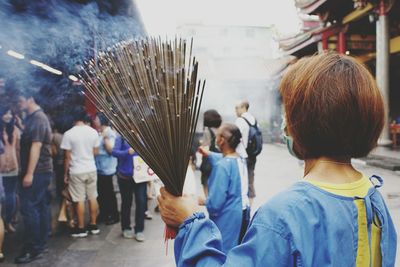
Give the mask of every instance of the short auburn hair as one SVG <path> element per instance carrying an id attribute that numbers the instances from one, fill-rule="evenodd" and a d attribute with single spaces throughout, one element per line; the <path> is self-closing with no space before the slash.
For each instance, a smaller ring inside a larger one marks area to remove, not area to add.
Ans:
<path id="1" fill-rule="evenodd" d="M 337 158 L 356 158 L 366 156 L 376 145 L 384 124 L 384 106 L 382 97 L 374 79 L 365 66 L 350 57 L 330 52 L 303 58 L 288 68 L 280 84 L 280 89 L 285 111 L 288 134 L 294 139 L 294 151 L 299 158 L 306 159 L 318 158 L 322 156 Z"/>

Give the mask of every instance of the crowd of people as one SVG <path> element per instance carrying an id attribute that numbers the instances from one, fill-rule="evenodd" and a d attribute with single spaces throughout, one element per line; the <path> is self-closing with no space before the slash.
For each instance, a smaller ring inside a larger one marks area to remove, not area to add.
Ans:
<path id="1" fill-rule="evenodd" d="M 194 177 L 189 165 L 183 196 L 177 198 L 162 188 L 157 204 L 162 218 L 168 226 L 178 230 L 175 242 L 175 259 L 178 266 L 394 266 L 397 241 L 396 233 L 390 214 L 378 189 L 383 184 L 379 176 L 367 177 L 353 167 L 351 159 L 367 155 L 375 146 L 383 128 L 384 112 L 382 98 L 371 75 L 361 64 L 349 57 L 332 53 L 327 53 L 300 60 L 288 69 L 280 85 L 284 105 L 283 136 L 290 154 L 305 162 L 303 179 L 262 206 L 250 221 L 250 210 L 256 194 L 254 186 L 254 173 L 257 157 L 262 148 L 262 137 L 257 120 L 249 111 L 249 101 L 240 101 L 235 107 L 237 118 L 234 124 L 223 122 L 220 114 L 213 109 L 204 112 L 204 132 L 198 151 L 202 156 L 200 168 L 204 197 L 196 196 Z M 144 242 L 145 219 L 152 219 L 148 207 L 148 183 L 135 180 L 135 158 L 140 157 L 126 140 L 113 129 L 105 116 L 99 113 L 90 118 L 82 107 L 73 110 L 73 126 L 64 133 L 56 124 L 51 122 L 38 104 L 35 93 L 26 89 L 19 97 L 18 108 L 5 105 L 0 108 L 0 197 L 2 201 L 3 215 L 0 221 L 0 260 L 4 260 L 2 245 L 5 232 L 11 234 L 17 230 L 18 212 L 22 215 L 24 228 L 24 245 L 15 263 L 28 263 L 40 257 L 47 249 L 47 240 L 51 231 L 50 198 L 49 185 L 53 180 L 60 209 L 58 220 L 69 226 L 71 237 L 82 238 L 100 233 L 99 223 L 111 225 L 121 222 L 121 237 Z M 122 203 L 119 209 L 112 177 L 116 177 Z M 134 224 L 130 221 L 133 198 L 135 202 Z M 199 205 L 204 205 L 208 215 L 200 212 Z"/>
<path id="2" fill-rule="evenodd" d="M 0 110 L 0 194 L 3 215 L 0 219 L 0 261 L 4 260 L 2 248 L 5 233 L 10 235 L 17 231 L 18 218 L 22 217 L 24 235 L 21 253 L 15 259 L 15 263 L 27 263 L 39 258 L 48 250 L 47 241 L 52 232 L 52 217 L 56 217 L 59 223 L 65 223 L 69 236 L 77 238 L 84 238 L 89 234 L 96 235 L 100 233 L 99 222 L 109 226 L 121 222 L 121 235 L 125 238 L 134 238 L 139 242 L 145 242 L 144 227 L 144 220 L 153 218 L 147 207 L 148 198 L 154 198 L 152 192 L 148 192 L 149 182 L 136 183 L 133 178 L 133 157 L 138 155 L 121 136 L 113 130 L 105 116 L 99 113 L 92 118 L 88 115 L 83 107 L 74 108 L 71 112 L 73 124 L 69 130 L 63 132 L 62 127 L 50 119 L 38 104 L 37 92 L 33 90 L 24 90 L 18 97 L 18 106 L 2 104 Z M 113 180 L 113 176 L 117 177 L 121 199 L 121 205 L 119 210 Z M 51 199 L 58 201 L 60 214 L 50 214 Z M 133 197 L 135 196 L 135 219 L 134 228 L 131 222 L 131 212 Z M 89 221 L 85 222 L 85 210 L 89 211 Z M 55 188 L 54 193 L 50 190 L 52 184 Z"/>
<path id="3" fill-rule="evenodd" d="M 70 113 L 72 126 L 66 131 L 58 121 L 54 121 L 46 115 L 40 106 L 37 92 L 33 90 L 24 90 L 18 96 L 18 105 L 1 104 L 0 113 L 0 178 L 0 193 L 4 222 L 0 218 L 0 260 L 5 260 L 1 250 L 5 233 L 12 235 L 18 228 L 24 231 L 24 243 L 20 255 L 15 259 L 15 263 L 28 263 L 38 258 L 48 250 L 47 241 L 53 230 L 52 219 L 56 216 L 58 223 L 64 223 L 70 237 L 81 238 L 100 233 L 99 222 L 106 225 L 121 224 L 121 235 L 125 238 L 133 238 L 140 242 L 145 241 L 144 229 L 145 219 L 151 219 L 152 215 L 148 209 L 148 199 L 153 198 L 151 182 L 136 182 L 134 176 L 135 171 L 134 158 L 139 156 L 126 140 L 113 129 L 105 116 L 99 112 L 91 118 L 82 106 L 73 108 Z M 203 156 L 200 168 L 205 198 L 199 197 L 199 203 L 206 206 L 211 218 L 222 226 L 234 218 L 242 223 L 225 228 L 226 250 L 238 244 L 242 238 L 249 222 L 251 201 L 254 197 L 254 172 L 255 158 L 247 148 L 250 138 L 250 127 L 257 127 L 256 119 L 248 112 L 249 106 L 248 101 L 241 101 L 236 107 L 237 120 L 235 124 L 222 124 L 222 116 L 215 110 L 207 110 L 204 114 L 204 133 L 199 151 Z M 188 167 L 188 173 L 184 188 L 185 194 L 196 196 L 196 185 L 191 161 Z M 52 199 L 59 207 L 58 214 L 50 214 L 50 206 Z M 115 176 L 120 194 L 121 204 L 119 209 L 114 184 Z M 135 203 L 134 223 L 130 222 L 133 199 Z M 20 213 L 23 227 L 16 227 Z M 195 160 L 196 145 L 190 159 Z"/>

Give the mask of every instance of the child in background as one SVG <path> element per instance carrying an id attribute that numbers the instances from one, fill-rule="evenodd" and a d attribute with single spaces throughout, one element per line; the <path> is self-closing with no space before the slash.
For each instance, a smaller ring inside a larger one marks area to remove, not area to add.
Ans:
<path id="1" fill-rule="evenodd" d="M 204 112 L 203 117 L 203 125 L 204 131 L 201 143 L 202 147 L 208 147 L 210 152 L 220 152 L 216 144 L 216 135 L 217 129 L 221 126 L 222 118 L 216 110 L 212 109 Z M 212 166 L 207 157 L 203 156 L 200 167 L 201 175 L 201 182 L 203 186 L 204 193 L 207 198 L 208 195 L 208 178 L 210 175 L 212 170 Z"/>

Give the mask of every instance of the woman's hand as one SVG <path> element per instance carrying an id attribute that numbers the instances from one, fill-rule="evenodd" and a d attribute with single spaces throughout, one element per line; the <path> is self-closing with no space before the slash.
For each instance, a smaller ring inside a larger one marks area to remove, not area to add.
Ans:
<path id="1" fill-rule="evenodd" d="M 203 156 L 207 157 L 209 154 L 210 153 L 209 148 L 208 146 L 201 146 L 198 148 L 198 152 Z"/>
<path id="2" fill-rule="evenodd" d="M 164 222 L 169 226 L 174 228 L 178 228 L 188 217 L 199 210 L 198 203 L 197 205 L 197 200 L 190 196 L 185 195 L 181 197 L 177 197 L 167 192 L 163 186 L 160 191 L 160 196 L 158 196 L 159 207 L 161 216 Z"/>

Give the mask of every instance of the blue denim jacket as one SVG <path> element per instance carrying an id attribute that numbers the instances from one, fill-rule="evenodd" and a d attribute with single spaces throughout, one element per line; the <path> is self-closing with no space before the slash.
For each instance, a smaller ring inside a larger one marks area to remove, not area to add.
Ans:
<path id="1" fill-rule="evenodd" d="M 104 138 L 101 136 L 99 136 L 100 144 L 99 148 L 99 152 L 96 156 L 95 159 L 97 171 L 100 175 L 111 175 L 115 174 L 117 165 L 117 158 L 109 154 L 106 150 L 104 146 Z M 105 131 L 107 136 L 112 144 L 115 144 L 116 139 L 117 135 L 110 127 L 108 127 L 103 131 Z"/>
<path id="2" fill-rule="evenodd" d="M 354 198 L 335 195 L 325 191 L 307 182 L 298 182 L 286 191 L 279 194 L 261 207 L 254 216 L 241 244 L 232 249 L 226 254 L 222 252 L 222 245 L 220 232 L 213 222 L 205 218 L 204 214 L 196 213 L 186 220 L 180 227 L 175 243 L 175 257 L 177 266 L 205 266 L 209 267 L 220 266 L 272 266 L 276 267 L 283 266 L 349 266 L 355 266 L 358 242 L 357 208 L 354 203 Z M 368 222 L 369 235 L 374 216 L 378 217 L 381 224 L 381 250 L 383 267 L 393 267 L 395 263 L 397 240 L 396 232 L 390 215 L 382 197 L 377 188 L 382 184 L 379 184 L 369 190 L 365 200 Z M 374 176 L 381 182 L 381 178 Z"/>

